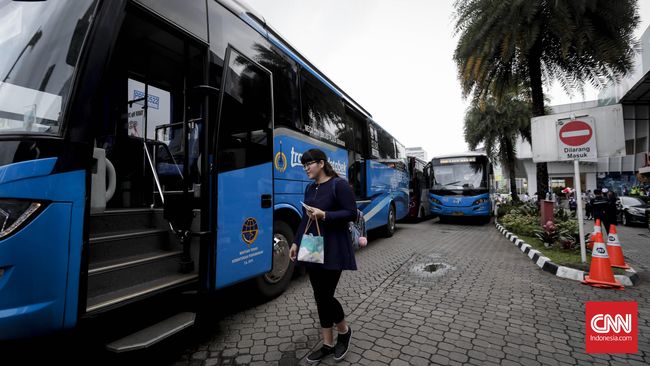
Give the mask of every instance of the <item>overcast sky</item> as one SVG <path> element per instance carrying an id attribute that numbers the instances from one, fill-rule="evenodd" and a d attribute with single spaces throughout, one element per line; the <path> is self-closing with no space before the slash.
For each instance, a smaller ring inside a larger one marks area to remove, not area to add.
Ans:
<path id="1" fill-rule="evenodd" d="M 374 119 L 407 147 L 422 146 L 429 154 L 429 158 L 435 155 L 465 151 L 467 147 L 463 137 L 463 118 L 467 103 L 462 97 L 455 67 L 452 58 L 456 43 L 453 33 L 453 0 L 244 0 L 265 17 L 266 21 L 281 34 L 302 54 L 373 115 Z M 583 95 L 567 96 L 558 85 L 548 91 L 554 105 L 596 99 L 597 91 L 590 89 Z M 650 1 L 640 0 L 641 24 L 637 32 L 638 38 L 650 24 Z"/>

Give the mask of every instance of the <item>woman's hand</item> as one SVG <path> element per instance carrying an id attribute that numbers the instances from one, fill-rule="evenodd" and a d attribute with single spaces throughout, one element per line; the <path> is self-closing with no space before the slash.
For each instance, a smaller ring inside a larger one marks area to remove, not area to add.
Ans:
<path id="1" fill-rule="evenodd" d="M 291 246 L 290 251 L 290 259 L 295 262 L 295 261 L 297 257 L 298 248 L 297 244 L 293 243 Z"/>
<path id="2" fill-rule="evenodd" d="M 325 212 L 317 208 L 313 207 L 311 207 L 311 209 L 307 211 L 307 215 L 313 220 L 320 219 L 324 219 L 325 217 Z"/>

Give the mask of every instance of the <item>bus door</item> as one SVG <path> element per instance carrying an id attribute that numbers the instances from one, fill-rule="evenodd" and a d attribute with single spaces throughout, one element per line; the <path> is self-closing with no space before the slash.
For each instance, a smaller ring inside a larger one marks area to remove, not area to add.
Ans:
<path id="1" fill-rule="evenodd" d="M 221 91 L 218 133 L 216 151 L 217 213 L 216 272 L 215 287 L 220 288 L 268 272 L 272 268 L 273 232 L 273 169 L 272 164 L 273 136 L 272 77 L 270 72 L 234 48 L 228 48 Z"/>

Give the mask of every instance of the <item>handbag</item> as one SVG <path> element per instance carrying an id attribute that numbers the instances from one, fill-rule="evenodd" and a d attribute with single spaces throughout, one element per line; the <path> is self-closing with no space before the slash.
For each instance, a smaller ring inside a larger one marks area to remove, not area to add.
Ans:
<path id="1" fill-rule="evenodd" d="M 368 242 L 367 237 L 366 226 L 366 222 L 362 211 L 357 208 L 357 216 L 355 221 L 348 222 L 348 227 L 351 243 L 354 250 L 357 250 L 366 246 Z M 336 189 L 334 189 L 333 192 L 334 199 L 337 200 Z M 337 179 L 342 179 L 340 178 L 334 178 Z"/>
<path id="2" fill-rule="evenodd" d="M 309 218 L 305 231 L 301 240 L 299 251 L 297 257 L 298 261 L 323 264 L 324 262 L 324 240 L 320 232 L 318 221 L 314 220 L 316 224 L 317 232 L 317 237 L 310 233 L 306 234 L 312 222 L 311 218 Z"/>
<path id="3" fill-rule="evenodd" d="M 352 245 L 355 250 L 365 247 L 367 244 L 367 236 L 365 223 L 365 219 L 361 210 L 357 210 L 357 219 L 348 223 L 351 240 Z"/>

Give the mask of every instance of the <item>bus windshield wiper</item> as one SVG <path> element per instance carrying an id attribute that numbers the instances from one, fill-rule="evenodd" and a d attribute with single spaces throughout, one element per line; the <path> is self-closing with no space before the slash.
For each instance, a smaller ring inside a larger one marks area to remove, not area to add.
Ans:
<path id="1" fill-rule="evenodd" d="M 454 182 L 448 183 L 443 185 L 443 187 L 449 186 L 450 185 L 454 185 L 459 183 L 462 181 L 456 181 Z"/>

